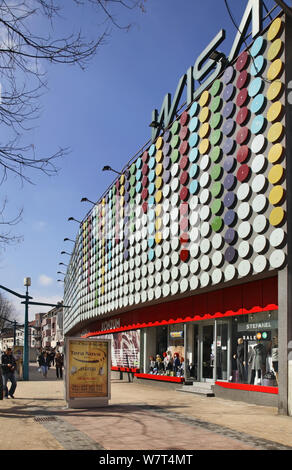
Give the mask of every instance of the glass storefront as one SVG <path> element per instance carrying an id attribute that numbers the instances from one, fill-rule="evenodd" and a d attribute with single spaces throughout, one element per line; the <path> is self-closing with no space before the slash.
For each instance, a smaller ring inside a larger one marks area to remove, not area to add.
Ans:
<path id="1" fill-rule="evenodd" d="M 226 381 L 236 383 L 267 386 L 277 386 L 278 382 L 278 310 L 273 310 L 251 314 L 234 316 L 213 320 L 184 323 L 141 329 L 143 348 L 141 371 L 146 374 L 165 375 L 184 377 L 188 380 L 202 382 Z"/>

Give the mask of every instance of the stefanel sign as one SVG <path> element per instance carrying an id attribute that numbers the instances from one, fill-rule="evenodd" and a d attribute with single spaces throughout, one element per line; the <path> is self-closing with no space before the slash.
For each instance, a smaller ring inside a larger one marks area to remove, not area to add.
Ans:
<path id="1" fill-rule="evenodd" d="M 225 54 L 219 54 L 219 60 L 212 59 L 212 55 L 225 38 L 225 30 L 221 29 L 195 61 L 195 62 L 179 80 L 173 100 L 171 100 L 171 94 L 167 93 L 164 98 L 159 115 L 157 108 L 152 111 L 152 121 L 156 125 L 152 129 L 152 143 L 158 136 L 161 128 L 165 128 L 174 120 L 185 86 L 187 90 L 187 99 L 186 103 L 188 107 L 218 76 L 223 70 L 226 65 Z M 228 62 L 231 62 L 238 55 L 249 26 L 252 22 L 252 37 L 256 36 L 262 29 L 262 0 L 249 0 L 248 2 L 237 33 L 230 51 Z M 198 81 L 201 85 L 195 90 L 194 81 Z"/>

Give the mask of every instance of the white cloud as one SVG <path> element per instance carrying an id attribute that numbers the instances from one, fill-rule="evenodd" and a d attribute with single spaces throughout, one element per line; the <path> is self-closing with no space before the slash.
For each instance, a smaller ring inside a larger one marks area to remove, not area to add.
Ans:
<path id="1" fill-rule="evenodd" d="M 48 286 L 52 284 L 53 283 L 53 279 L 48 276 L 44 274 L 43 274 L 39 276 L 38 281 L 40 285 L 44 286 Z"/>

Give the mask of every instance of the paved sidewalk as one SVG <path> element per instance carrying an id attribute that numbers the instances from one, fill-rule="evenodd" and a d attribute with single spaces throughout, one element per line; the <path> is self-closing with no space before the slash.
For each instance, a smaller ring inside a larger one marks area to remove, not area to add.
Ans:
<path id="1" fill-rule="evenodd" d="M 132 383 L 112 379 L 112 398 L 108 407 L 104 408 L 77 410 L 67 409 L 64 399 L 64 381 L 56 379 L 54 367 L 49 370 L 48 378 L 44 379 L 37 371 L 36 365 L 30 365 L 30 382 L 19 381 L 14 399 L 0 401 L 0 450 L 163 450 L 245 450 L 292 449 L 292 417 L 279 416 L 275 408 L 260 406 L 225 400 L 214 397 L 209 398 L 162 388 L 156 385 Z"/>

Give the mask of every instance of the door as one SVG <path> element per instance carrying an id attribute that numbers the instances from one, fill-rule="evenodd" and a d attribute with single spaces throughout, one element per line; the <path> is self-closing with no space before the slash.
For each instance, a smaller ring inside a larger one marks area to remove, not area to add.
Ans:
<path id="1" fill-rule="evenodd" d="M 200 338 L 201 348 L 200 346 L 201 355 L 200 380 L 205 382 L 214 380 L 214 362 L 215 357 L 214 344 L 214 324 L 202 324 L 200 329 L 201 331 Z"/>

